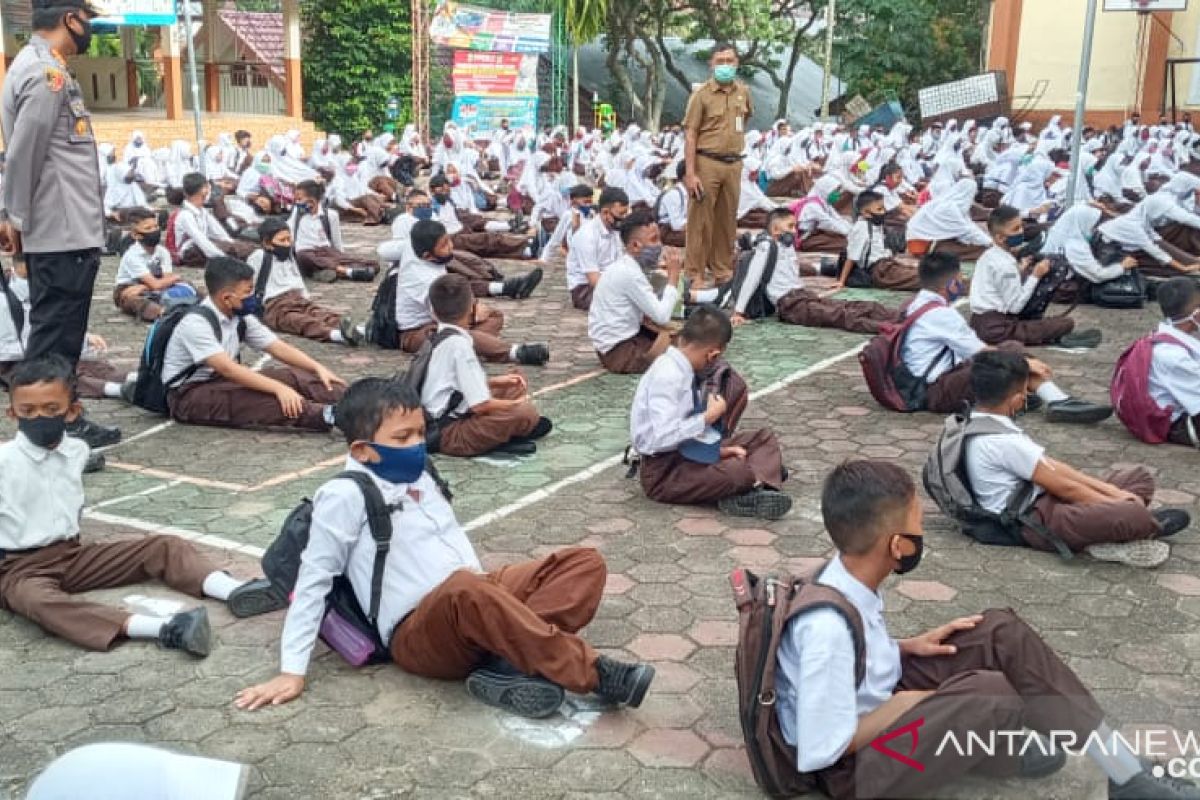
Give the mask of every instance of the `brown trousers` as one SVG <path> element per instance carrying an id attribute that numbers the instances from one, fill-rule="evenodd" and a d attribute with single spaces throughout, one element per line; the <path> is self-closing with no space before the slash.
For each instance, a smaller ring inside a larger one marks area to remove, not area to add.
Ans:
<path id="1" fill-rule="evenodd" d="M 965 244 L 957 240 L 942 240 L 931 243 L 929 252 L 938 252 L 956 256 L 963 261 L 978 261 L 988 248 L 984 246 L 978 246 Z"/>
<path id="2" fill-rule="evenodd" d="M 526 236 L 496 232 L 469 232 L 464 230 L 451 236 L 455 248 L 482 257 L 489 257 L 507 259 L 525 259 L 529 257 L 526 252 L 529 242 Z"/>
<path id="3" fill-rule="evenodd" d="M 335 271 L 339 268 L 355 268 L 378 269 L 378 263 L 375 259 L 358 256 L 339 251 L 331 247 L 319 247 L 301 251 L 296 251 L 295 256 L 297 265 L 305 277 L 310 277 L 318 271 L 326 270 Z"/>
<path id="4" fill-rule="evenodd" d="M 585 283 L 571 289 L 570 294 L 573 307 L 578 310 L 589 311 L 594 293 L 594 285 L 589 283 Z"/>
<path id="5" fill-rule="evenodd" d="M 397 201 L 401 185 L 397 180 L 389 176 L 379 175 L 368 181 L 368 188 L 373 192 L 389 201 Z"/>
<path id="6" fill-rule="evenodd" d="M 467 278 L 471 285 L 474 297 L 490 297 L 490 282 L 501 281 L 505 278 L 490 261 L 463 250 L 456 250 L 451 261 L 447 265 L 447 272 L 461 275 Z"/>
<path id="7" fill-rule="evenodd" d="M 799 248 L 801 252 L 837 253 L 847 248 L 848 242 L 846 236 L 822 230 L 817 230 L 802 238 Z"/>
<path id="8" fill-rule="evenodd" d="M 1157 231 L 1167 243 L 1185 252 L 1191 256 L 1185 263 L 1197 260 L 1200 255 L 1200 229 L 1179 223 L 1172 223 L 1161 227 Z"/>
<path id="9" fill-rule="evenodd" d="M 326 407 L 337 403 L 344 393 L 345 387 L 336 385 L 328 390 L 315 375 L 289 367 L 263 369 L 260 374 L 285 384 L 301 395 L 304 401 L 300 416 L 293 418 L 285 416 L 275 396 L 248 388 L 218 375 L 209 380 L 187 383 L 169 392 L 168 401 L 171 417 L 179 423 L 232 428 L 285 428 L 323 432 L 331 430 L 323 415 Z"/>
<path id="10" fill-rule="evenodd" d="M 986 743 L 995 731 L 1020 731 L 1023 727 L 1044 733 L 1072 730 L 1080 743 L 1099 726 L 1104 714 L 1078 677 L 1029 626 L 1010 609 L 989 609 L 975 628 L 954 633 L 945 641 L 957 648 L 953 655 L 903 657 L 901 678 L 896 690 L 934 692 L 889 726 L 889 732 L 911 727 L 912 735 L 903 734 L 883 746 L 923 764 L 923 771 L 914 768 L 871 746 L 845 756 L 817 775 L 823 790 L 835 800 L 860 800 L 864 798 L 924 798 L 968 773 L 1008 778 L 1018 773 L 1019 758 L 1007 756 L 1004 739 L 998 735 L 996 756 L 989 757 L 978 744 L 964 756 L 951 743 L 935 756 L 946 734 L 953 731 L 965 754 L 969 735 L 976 735 Z M 1018 754 L 1024 740 L 1014 736 Z"/>
<path id="11" fill-rule="evenodd" d="M 351 206 L 361 211 L 365 215 L 364 224 L 369 225 L 377 225 L 382 223 L 387 207 L 386 202 L 380 197 L 374 194 L 365 194 L 350 201 Z"/>
<path id="12" fill-rule="evenodd" d="M 101 399 L 105 397 L 104 386 L 107 382 L 123 383 L 128 373 L 107 361 L 90 359 L 78 361 L 76 365 L 76 387 L 78 395 L 85 399 Z M 0 385 L 7 389 L 9 373 L 21 362 L 14 361 L 10 362 L 0 362 Z"/>
<path id="13" fill-rule="evenodd" d="M 508 409 L 482 414 L 472 413 L 462 418 L 444 422 L 440 429 L 439 452 L 446 455 L 462 457 L 471 457 L 488 453 L 515 438 L 528 436 L 540 420 L 539 412 L 532 402 L 526 401 Z M 518 399 L 519 391 L 493 392 L 498 399 Z"/>
<path id="14" fill-rule="evenodd" d="M 239 239 L 235 239 L 229 242 L 215 241 L 211 242 L 226 255 L 244 261 L 258 248 L 254 243 Z M 180 255 L 177 263 L 181 266 L 205 268 L 208 258 L 199 247 L 194 246 L 189 248 Z"/>
<path id="15" fill-rule="evenodd" d="M 936 381 L 928 386 L 926 410 L 937 414 L 950 414 L 961 410 L 964 402 L 975 402 L 971 382 L 971 360 L 968 359 L 940 376 Z M 1024 347 L 1020 342 L 1004 341 L 995 346 L 1000 350 L 1025 355 Z"/>
<path id="16" fill-rule="evenodd" d="M 163 308 L 159 303 L 149 298 L 150 290 L 144 285 L 140 283 L 135 283 L 114 287 L 113 302 L 119 310 L 128 315 L 146 322 L 152 322 L 162 315 Z"/>
<path id="17" fill-rule="evenodd" d="M 302 336 L 317 341 L 329 341 L 331 332 L 338 329 L 342 316 L 305 298 L 300 290 L 291 290 L 266 301 L 264 310 L 263 321 L 271 329 L 279 332 Z"/>
<path id="18" fill-rule="evenodd" d="M 740 228 L 765 229 L 768 212 L 760 208 L 753 208 L 737 220 L 737 226 Z"/>
<path id="19" fill-rule="evenodd" d="M 811 190 L 813 183 L 812 174 L 804 170 L 790 172 L 786 177 L 771 181 L 767 187 L 766 194 L 771 197 L 804 197 Z"/>
<path id="20" fill-rule="evenodd" d="M 777 305 L 778 316 L 784 323 L 819 328 L 834 328 L 856 333 L 877 334 L 882 324 L 899 322 L 900 312 L 873 301 L 846 301 L 823 297 L 807 289 L 795 289 L 782 296 Z"/>
<path id="21" fill-rule="evenodd" d="M 619 374 L 641 374 L 647 371 L 657 356 L 652 351 L 659 337 L 657 332 L 643 326 L 635 336 L 617 345 L 606 353 L 596 352 L 601 363 L 609 372 Z"/>
<path id="22" fill-rule="evenodd" d="M 1179 444 L 1190 447 L 1198 446 L 1192 440 L 1188 430 L 1189 417 L 1183 416 L 1173 424 L 1170 430 L 1168 441 L 1175 444 Z M 1191 425 L 1199 438 L 1200 436 L 1200 414 L 1190 418 Z"/>
<path id="23" fill-rule="evenodd" d="M 896 291 L 917 291 L 920 287 L 917 261 L 907 256 L 883 258 L 877 261 L 871 266 L 870 275 L 872 284 L 875 288 Z"/>
<path id="24" fill-rule="evenodd" d="M 427 594 L 394 631 L 390 648 L 393 660 L 404 671 L 424 677 L 459 681 L 492 656 L 501 657 L 526 674 L 538 675 L 575 693 L 587 693 L 597 688 L 596 651 L 576 633 L 592 620 L 600 601 L 607 574 L 600 552 L 590 548 L 567 548 L 539 560 L 510 565 L 486 574 L 459 569 Z"/>
<path id="25" fill-rule="evenodd" d="M 79 646 L 94 650 L 108 650 L 123 632 L 129 613 L 118 608 L 71 597 L 87 591 L 123 586 L 158 579 L 173 589 L 200 598 L 204 579 L 216 570 L 191 544 L 174 536 L 154 535 L 130 540 L 82 544 L 76 538 L 33 550 L 11 552 L 0 560 L 0 606 Z"/>
<path id="26" fill-rule="evenodd" d="M 1045 317 L 1038 319 L 1022 320 L 1018 316 L 994 311 L 971 315 L 970 325 L 983 341 L 989 344 L 997 344 L 1004 341 L 1016 341 L 1028 346 L 1044 345 L 1054 343 L 1063 336 L 1072 332 L 1076 326 L 1074 320 L 1068 316 Z"/>
<path id="27" fill-rule="evenodd" d="M 487 362 L 504 363 L 510 361 L 511 345 L 498 337 L 503 327 L 504 317 L 502 313 L 494 309 L 488 309 L 485 316 L 475 321 L 468 329 L 473 341 L 476 353 Z M 405 352 L 416 353 L 424 342 L 433 337 L 437 329 L 437 324 L 432 322 L 418 328 L 400 332 L 400 349 Z"/>
<path id="28" fill-rule="evenodd" d="M 1141 504 L 1128 501 L 1100 503 L 1068 503 L 1046 494 L 1037 500 L 1033 509 L 1044 526 L 1059 537 L 1073 551 L 1080 551 L 1092 544 L 1105 543 L 1117 543 L 1154 538 L 1159 533 L 1159 527 L 1147 506 L 1153 498 L 1155 487 L 1154 479 L 1145 467 L 1138 466 L 1125 470 L 1111 471 L 1102 479 L 1141 498 Z M 1027 544 L 1032 548 L 1054 553 L 1054 546 L 1029 527 L 1021 532 Z"/>
<path id="29" fill-rule="evenodd" d="M 711 285 L 726 283 L 733 275 L 732 263 L 734 243 L 737 233 L 737 209 L 739 201 L 742 165 L 740 161 L 728 164 L 702 156 L 696 156 L 696 171 L 704 192 L 703 199 L 689 201 L 687 230 L 691 233 L 686 240 L 685 263 L 686 276 L 696 282 L 702 282 L 711 274 Z"/>
<path id="30" fill-rule="evenodd" d="M 659 223 L 660 239 L 665 246 L 681 248 L 686 248 L 686 229 L 681 231 L 676 231 L 672 229 L 667 225 Z"/>
<path id="31" fill-rule="evenodd" d="M 1138 267 L 1145 276 L 1160 278 L 1171 278 L 1185 274 L 1167 265 L 1159 262 L 1155 257 L 1144 251 L 1137 251 L 1131 254 L 1138 260 Z M 1167 252 L 1170 257 L 1183 264 L 1189 264 L 1197 261 L 1197 257 L 1164 239 L 1157 242 L 1158 247 Z"/>

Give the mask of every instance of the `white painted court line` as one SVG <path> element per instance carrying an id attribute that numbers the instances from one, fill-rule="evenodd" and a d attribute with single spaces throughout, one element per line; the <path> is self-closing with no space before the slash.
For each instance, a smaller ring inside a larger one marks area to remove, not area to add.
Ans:
<path id="1" fill-rule="evenodd" d="M 221 537 L 172 526 L 163 525 L 134 518 L 111 514 L 99 511 L 85 511 L 83 516 L 96 521 L 134 529 L 153 534 L 173 535 L 200 545 L 205 545 L 217 549 L 241 553 L 260 559 L 265 550 L 259 547 L 241 543 Z"/>

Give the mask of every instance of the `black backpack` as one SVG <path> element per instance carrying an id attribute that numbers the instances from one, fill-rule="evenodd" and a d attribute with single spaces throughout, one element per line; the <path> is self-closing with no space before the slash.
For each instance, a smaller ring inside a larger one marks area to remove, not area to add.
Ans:
<path id="1" fill-rule="evenodd" d="M 396 308 L 399 262 L 395 262 L 390 267 L 378 287 L 372 303 L 369 317 L 366 324 L 366 339 L 384 349 L 400 349 L 400 333 L 396 318 Z"/>
<path id="2" fill-rule="evenodd" d="M 203 363 L 194 363 L 178 375 L 164 376 L 163 372 L 166 352 L 169 342 L 179 324 L 190 314 L 199 313 L 207 319 L 217 340 L 221 341 L 221 331 L 217 314 L 210 308 L 194 302 L 189 304 L 177 305 L 168 309 L 149 327 L 138 367 L 138 376 L 133 395 L 133 405 L 158 414 L 169 414 L 167 396 L 170 390 L 183 383 L 202 367 Z M 245 319 L 239 319 L 237 333 L 239 342 L 244 341 L 246 325 Z"/>
<path id="3" fill-rule="evenodd" d="M 748 236 L 741 237 L 738 242 L 740 248 L 735 273 L 732 279 L 727 297 L 732 309 L 748 277 L 750 266 L 757 252 L 757 244 L 765 239 L 770 245 L 767 260 L 757 285 L 754 289 L 743 315 L 748 319 L 761 319 L 775 315 L 776 308 L 767 297 L 766 289 L 772 279 L 777 264 L 779 245 L 762 233 L 757 240 L 751 243 Z"/>
<path id="4" fill-rule="evenodd" d="M 258 298 L 261 309 L 265 300 L 265 293 L 271 274 L 273 267 L 273 254 L 271 250 L 263 248 L 263 256 L 254 285 L 254 293 Z"/>
<path id="5" fill-rule="evenodd" d="M 429 366 L 434 351 L 442 342 L 460 333 L 456 330 L 448 327 L 440 329 L 421 346 L 406 371 L 400 374 L 399 379 L 413 389 L 420 398 L 427 377 Z M 440 428 L 443 422 L 452 418 L 454 411 L 464 398 L 460 392 L 454 391 L 451 396 L 445 412 L 440 418 L 434 418 L 426 409 L 424 413 L 426 424 L 426 445 L 429 452 L 438 452 L 440 443 Z"/>

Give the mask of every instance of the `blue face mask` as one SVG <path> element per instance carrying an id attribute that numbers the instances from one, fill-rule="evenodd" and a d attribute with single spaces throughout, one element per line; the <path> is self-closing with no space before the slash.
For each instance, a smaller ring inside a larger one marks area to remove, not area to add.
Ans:
<path id="1" fill-rule="evenodd" d="M 363 464 L 380 478 L 390 483 L 399 484 L 411 484 L 419 479 L 425 468 L 427 453 L 426 443 L 405 447 L 393 447 L 371 442 L 370 445 L 380 457 L 380 462 Z"/>
<path id="2" fill-rule="evenodd" d="M 714 67 L 713 72 L 714 79 L 719 83 L 723 84 L 727 84 L 733 81 L 736 77 L 737 71 L 737 67 L 732 65 L 719 65 Z"/>
<path id="3" fill-rule="evenodd" d="M 1021 234 L 1016 234 L 1008 237 L 1004 240 L 1007 248 L 1016 250 L 1025 244 L 1025 238 L 1023 233 Z"/>
<path id="4" fill-rule="evenodd" d="M 587 218 L 591 216 L 593 212 L 593 206 L 589 204 L 578 206 L 578 210 L 582 217 Z"/>
<path id="5" fill-rule="evenodd" d="M 960 279 L 956 279 L 947 286 L 947 299 L 949 302 L 953 302 L 962 297 L 965 292 L 965 287 L 963 281 Z"/>
<path id="6" fill-rule="evenodd" d="M 795 236 L 791 231 L 780 233 L 777 240 L 780 247 L 789 248 L 794 247 L 795 241 Z"/>
<path id="7" fill-rule="evenodd" d="M 261 304 L 257 295 L 252 294 L 243 299 L 240 307 L 233 309 L 233 313 L 239 317 L 244 317 L 252 315 L 258 315 L 261 311 Z"/>
<path id="8" fill-rule="evenodd" d="M 415 218 L 420 221 L 425 221 L 433 219 L 433 208 L 430 206 L 421 206 L 414 209 L 412 213 Z"/>
<path id="9" fill-rule="evenodd" d="M 657 267 L 661 259 L 663 248 L 662 244 L 654 245 L 647 244 L 643 246 L 635 258 L 641 267 L 645 270 L 650 270 Z"/>

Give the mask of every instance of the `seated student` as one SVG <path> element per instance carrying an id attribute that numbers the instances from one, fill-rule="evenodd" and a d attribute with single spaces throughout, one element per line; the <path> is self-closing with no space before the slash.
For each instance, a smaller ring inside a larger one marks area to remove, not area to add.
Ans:
<path id="1" fill-rule="evenodd" d="M 439 421 L 440 441 L 438 453 L 467 457 L 480 455 L 500 449 L 517 454 L 536 452 L 534 441 L 548 434 L 552 427 L 550 420 L 540 415 L 530 398 L 526 379 L 515 370 L 505 375 L 489 378 L 478 360 L 467 327 L 470 323 L 475 300 L 466 279 L 459 275 L 447 274 L 435 280 L 429 289 L 429 302 L 440 331 L 448 329 L 456 334 L 439 343 L 431 355 L 421 395 L 421 404 L 432 418 Z"/>
<path id="2" fill-rule="evenodd" d="M 566 262 L 567 285 L 574 308 L 586 311 L 590 308 L 595 287 L 603 271 L 623 256 L 625 250 L 619 231 L 620 223 L 629 212 L 629 197 L 623 189 L 608 187 L 601 192 L 597 205 L 597 213 L 581 225 L 572 239 Z"/>
<path id="3" fill-rule="evenodd" d="M 175 291 L 196 296 L 195 289 L 178 274 L 173 272 L 170 254 L 161 243 L 161 232 L 156 214 L 148 210 L 135 209 L 128 214 L 132 224 L 130 233 L 133 241 L 123 254 L 118 268 L 113 296 L 114 304 L 124 313 L 147 322 L 152 322 L 160 316 L 163 310 L 160 300 L 163 293 L 175 286 L 181 286 Z"/>
<path id="4" fill-rule="evenodd" d="M 885 221 L 888 225 L 902 228 L 917 210 L 916 194 L 906 180 L 903 167 L 894 161 L 890 161 L 881 168 L 878 183 L 870 190 L 881 197 L 885 214 Z"/>
<path id="5" fill-rule="evenodd" d="M 1184 209 L 1175 195 L 1168 192 L 1158 192 L 1140 201 L 1129 211 L 1100 225 L 1098 230 L 1101 241 L 1117 245 L 1126 253 L 1138 259 L 1139 266 L 1145 274 L 1156 277 L 1172 277 L 1178 274 L 1200 274 L 1200 261 L 1195 254 L 1190 253 L 1165 240 L 1158 228 L 1174 222 L 1182 222 L 1189 225 L 1200 222 L 1196 215 Z"/>
<path id="6" fill-rule="evenodd" d="M 252 242 L 234 239 L 206 206 L 211 192 L 208 182 L 200 173 L 190 173 L 182 177 L 184 200 L 175 216 L 174 229 L 178 266 L 203 267 L 207 259 L 228 256 L 244 260 L 255 249 Z"/>
<path id="7" fill-rule="evenodd" d="M 686 246 L 686 235 L 688 196 L 683 180 L 686 173 L 686 161 L 682 159 L 677 163 L 674 184 L 660 194 L 655 204 L 656 220 L 660 228 L 660 235 L 664 245 L 682 248 Z"/>
<path id="8" fill-rule="evenodd" d="M 992 244 L 992 238 L 980 228 L 970 215 L 977 187 L 975 179 L 963 178 L 945 191 L 934 197 L 917 211 L 907 223 L 906 236 L 910 253 L 919 257 L 927 252 L 938 252 L 954 256 L 965 261 L 977 261 Z"/>
<path id="9" fill-rule="evenodd" d="M 437 325 L 429 305 L 429 290 L 434 281 L 445 274 L 454 254 L 454 244 L 442 223 L 432 220 L 420 220 L 412 227 L 410 235 L 412 258 L 401 261 L 397 278 L 396 299 L 396 319 L 399 330 L 400 350 L 415 354 L 424 343 L 436 333 Z M 497 363 L 515 363 L 540 366 L 549 361 L 549 347 L 542 343 L 511 345 L 498 337 L 505 321 L 502 312 L 476 302 L 467 328 L 473 340 L 476 352 L 486 361 Z"/>
<path id="10" fill-rule="evenodd" d="M 477 699 L 523 716 L 544 717 L 556 712 L 564 698 L 563 690 L 596 694 L 607 702 L 638 707 L 655 675 L 652 665 L 623 663 L 599 654 L 575 633 L 590 622 L 600 602 L 607 571 L 600 553 L 590 548 L 566 548 L 537 561 L 511 565 L 484 574 L 474 548 L 426 469 L 424 418 L 416 392 L 402 382 L 369 377 L 353 383 L 338 408 L 338 424 L 350 448 L 345 469 L 371 475 L 391 508 L 392 528 L 407 535 L 394 537 L 385 562 L 378 625 L 382 641 L 390 644 L 392 659 L 407 673 L 444 680 L 466 680 L 467 691 Z M 345 573 L 359 598 L 369 598 L 376 547 L 367 524 L 362 491 L 350 481 L 334 479 L 314 495 L 311 532 L 283 628 L 280 676 L 239 692 L 235 704 L 248 710 L 289 701 L 300 696 L 333 579 Z"/>
<path id="11" fill-rule="evenodd" d="M 1109 779 L 1108 797 L 1115 800 L 1130 798 L 1179 799 L 1200 797 L 1193 785 L 1153 774 L 1104 720 L 1104 713 L 1077 676 L 1032 629 L 1011 610 L 992 609 L 955 620 L 909 639 L 893 640 L 887 629 L 881 587 L 890 574 L 909 574 L 920 562 L 924 543 L 922 504 L 912 480 L 901 467 L 881 461 L 850 461 L 835 468 L 825 481 L 820 505 L 824 522 L 837 552 L 814 579 L 829 597 L 786 623 L 777 654 L 777 719 L 783 739 L 796 750 L 796 770 L 814 777 L 819 787 L 834 800 L 882 797 L 929 797 L 968 773 L 996 777 L 1041 777 L 1057 771 L 1066 762 L 1060 739 L 1052 750 L 1046 735 L 1067 730 Z M 960 742 L 1023 728 L 1036 732 L 1038 742 L 1031 745 L 1019 736 L 1011 750 L 1005 749 L 940 747 L 950 733 Z M 856 665 L 853 630 L 862 632 L 864 664 Z M 884 748 L 870 746 L 889 730 L 902 737 Z M 891 756 L 902 752 L 924 766 L 917 770 Z M 856 681 L 856 667 L 865 667 L 865 677 Z M 911 739 L 902 731 L 922 727 Z"/>
<path id="12" fill-rule="evenodd" d="M 312 301 L 294 256 L 291 231 L 286 222 L 278 218 L 270 218 L 259 227 L 262 248 L 252 253 L 247 262 L 254 271 L 255 288 L 268 253 L 270 254 L 270 269 L 260 300 L 263 305 L 262 319 L 267 327 L 277 332 L 301 336 L 312 340 L 358 346 L 365 339 L 362 329 L 351 317 L 321 306 Z"/>
<path id="13" fill-rule="evenodd" d="M 989 348 L 974 332 L 963 317 L 949 304 L 963 295 L 964 286 L 958 257 L 936 251 L 925 256 L 920 263 L 921 290 L 907 308 L 906 315 L 922 314 L 908 330 L 901 351 L 903 364 L 913 376 L 923 376 L 927 386 L 926 411 L 943 414 L 955 413 L 973 399 L 970 378 L 970 359 Z M 1084 424 L 1100 422 L 1111 415 L 1112 407 L 1071 398 L 1050 380 L 1052 374 L 1048 366 L 1039 360 L 1026 356 L 1031 366 L 1030 390 L 1040 398 L 1036 405 L 1045 404 L 1047 421 Z M 1019 342 L 1003 342 L 999 348 L 1024 354 Z"/>
<path id="14" fill-rule="evenodd" d="M 827 174 L 817 180 L 807 196 L 788 205 L 797 220 L 798 249 L 804 252 L 838 252 L 846 248 L 848 235 L 851 230 L 851 224 L 832 207 L 841 200 L 840 179 Z"/>
<path id="15" fill-rule="evenodd" d="M 1160 407 L 1174 409 L 1169 442 L 1200 448 L 1200 287 L 1190 278 L 1179 277 L 1168 280 L 1159 287 L 1157 298 L 1165 318 L 1156 332 L 1174 339 L 1180 346 L 1164 343 L 1154 344 L 1149 377 L 1150 394 Z"/>
<path id="16" fill-rule="evenodd" d="M 633 449 L 639 454 L 640 482 L 648 498 L 663 503 L 698 505 L 716 503 L 721 513 L 778 520 L 790 510 L 793 499 L 781 490 L 786 474 L 778 441 L 769 428 L 741 434 L 734 432 L 749 399 L 746 383 L 721 359 L 732 337 L 732 326 L 722 312 L 710 306 L 700 306 L 687 318 L 676 345 L 668 348 L 641 378 L 630 410 L 630 431 Z M 725 395 L 704 391 L 713 371 L 726 371 Z"/>
<path id="17" fill-rule="evenodd" d="M 672 334 L 665 326 L 669 325 L 678 299 L 677 283 L 683 266 L 679 251 L 672 251 L 666 262 L 666 283 L 660 297 L 652 287 L 646 273 L 657 268 L 662 258 L 663 247 L 659 238 L 658 226 L 649 212 L 639 208 L 621 222 L 620 233 L 626 254 L 607 267 L 597 282 L 588 316 L 588 334 L 602 364 L 608 371 L 620 374 L 639 374 L 645 372 L 659 355 L 670 345 Z"/>
<path id="18" fill-rule="evenodd" d="M 372 259 L 350 255 L 345 250 L 338 213 L 324 206 L 324 186 L 316 181 L 306 180 L 295 185 L 295 203 L 289 222 L 294 244 L 295 261 L 305 276 L 317 281 L 327 283 L 342 279 L 367 282 L 374 280 L 378 266 Z"/>
<path id="19" fill-rule="evenodd" d="M 996 514 L 1006 512 L 1015 493 L 1033 483 L 1038 491 L 1029 510 L 1072 551 L 1086 550 L 1095 558 L 1145 567 L 1157 566 L 1170 555 L 1166 544 L 1145 541 L 1174 534 L 1190 525 L 1190 517 L 1181 510 L 1162 509 L 1152 513 L 1147 507 L 1154 495 L 1154 479 L 1143 466 L 1110 473 L 1104 480 L 1095 479 L 1058 460 L 1052 459 L 1011 420 L 1025 408 L 1031 369 L 1025 358 L 1013 352 L 992 351 L 979 354 L 972 360 L 971 381 L 975 404 L 974 415 L 987 415 L 1011 429 L 1011 434 L 972 437 L 965 446 L 964 461 L 968 480 L 979 506 Z M 1021 533 L 1028 546 L 1053 553 L 1054 544 L 1027 526 Z"/>
<path id="20" fill-rule="evenodd" d="M 439 174 L 430 179 L 429 188 L 433 202 L 434 217 L 444 225 L 454 240 L 455 247 L 481 257 L 491 257 L 509 259 L 524 259 L 532 257 L 530 237 L 522 234 L 508 233 L 510 224 L 500 221 L 489 221 L 478 215 L 466 218 L 479 229 L 467 229 L 451 197 L 452 187 L 444 174 Z"/>
<path id="21" fill-rule="evenodd" d="M 594 212 L 593 200 L 595 191 L 591 186 L 584 184 L 577 184 L 568 191 L 568 212 L 560 217 L 553 233 L 540 254 L 543 261 L 560 254 L 565 256 L 569 253 L 572 241 L 585 222 L 593 216 Z"/>
<path id="22" fill-rule="evenodd" d="M 235 616 L 245 617 L 282 607 L 269 593 L 269 584 L 261 580 L 244 583 L 217 569 L 188 542 L 172 536 L 154 535 L 123 541 L 81 543 L 79 538 L 84 499 L 82 472 L 90 451 L 86 443 L 65 434 L 66 425 L 81 413 L 70 363 L 58 355 L 23 362 L 11 372 L 8 416 L 18 424 L 16 437 L 0 447 L 0 554 L 0 606 L 79 646 L 94 650 L 108 650 L 121 638 L 153 639 L 164 648 L 180 649 L 202 658 L 211 651 L 210 627 L 204 606 L 163 618 L 133 613 L 71 596 L 80 593 L 158 579 L 180 592 L 225 601 Z"/>
<path id="23" fill-rule="evenodd" d="M 308 355 L 276 337 L 257 317 L 260 309 L 254 290 L 254 270 L 249 265 L 231 258 L 211 258 L 204 273 L 208 296 L 199 307 L 208 313 L 194 312 L 178 323 L 165 348 L 162 379 L 168 390 L 167 398 L 171 417 L 180 423 L 238 428 L 285 427 L 322 432 L 332 429 L 334 407 L 344 391 L 344 381 Z M 276 359 L 286 365 L 254 371 L 240 363 L 240 350 L 243 343 Z M 220 329 L 220 337 L 214 334 L 213 320 Z"/>
<path id="24" fill-rule="evenodd" d="M 1094 206 L 1078 204 L 1065 211 L 1051 227 L 1042 250 L 1042 256 L 1060 256 L 1066 259 L 1072 270 L 1075 296 L 1081 302 L 1087 302 L 1091 296 L 1090 287 L 1116 279 L 1138 267 L 1138 259 L 1130 255 L 1123 255 L 1119 248 L 1100 248 L 1092 246 L 1096 236 L 1096 229 L 1102 219 L 1102 211 Z M 1101 263 L 1101 256 L 1111 263 Z"/>
<path id="25" fill-rule="evenodd" d="M 855 207 L 858 216 L 849 233 L 845 262 L 834 288 L 839 289 L 849 285 L 867 285 L 882 289 L 902 291 L 916 291 L 920 286 L 916 260 L 906 255 L 901 256 L 891 252 L 885 241 L 886 212 L 883 197 L 878 193 L 869 190 L 861 193 L 855 198 Z M 863 274 L 852 282 L 851 277 L 857 269 Z"/>
<path id="26" fill-rule="evenodd" d="M 1057 344 L 1063 347 L 1097 347 L 1103 338 L 1100 330 L 1094 329 L 1074 333 L 1074 320 L 1068 316 L 1044 316 L 1051 297 L 1068 273 L 1052 274 L 1050 259 L 1027 256 L 1019 263 L 1015 254 L 1026 244 L 1020 212 L 1014 207 L 1002 205 L 991 212 L 988 225 L 993 244 L 978 261 L 972 279 L 969 295 L 972 314 L 970 325 L 984 342 L 994 345 L 1004 341 L 1015 341 L 1027 345 Z"/>

